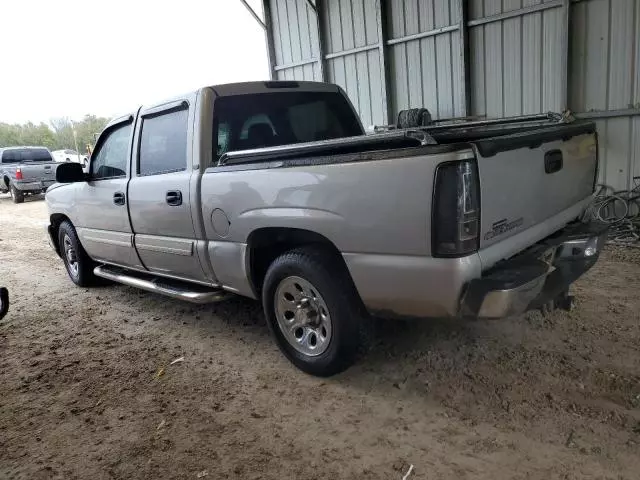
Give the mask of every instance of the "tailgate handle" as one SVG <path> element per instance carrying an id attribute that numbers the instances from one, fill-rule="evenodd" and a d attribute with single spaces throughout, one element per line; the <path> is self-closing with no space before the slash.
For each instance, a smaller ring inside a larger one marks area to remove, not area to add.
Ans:
<path id="1" fill-rule="evenodd" d="M 561 150 L 552 150 L 545 153 L 544 161 L 545 163 L 545 173 L 550 174 L 557 172 L 562 169 L 563 165 L 563 156 Z"/>
<path id="2" fill-rule="evenodd" d="M 45 166 L 44 169 L 46 170 L 51 169 L 51 166 Z"/>

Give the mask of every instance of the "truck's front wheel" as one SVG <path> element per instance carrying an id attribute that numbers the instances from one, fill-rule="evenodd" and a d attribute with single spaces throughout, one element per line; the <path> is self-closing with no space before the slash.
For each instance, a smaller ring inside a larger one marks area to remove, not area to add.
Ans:
<path id="1" fill-rule="evenodd" d="M 75 229 L 69 221 L 63 221 L 59 227 L 58 234 L 59 250 L 70 278 L 77 286 L 86 287 L 96 284 L 97 277 L 93 274 L 93 269 L 95 265 L 82 246 L 79 240 Z"/>
<path id="2" fill-rule="evenodd" d="M 319 248 L 301 248 L 283 254 L 273 262 L 266 273 L 262 295 L 263 305 L 269 328 L 281 350 L 293 364 L 305 372 L 319 376 L 329 376 L 340 372 L 352 364 L 358 349 L 363 311 L 360 300 L 342 262 L 332 253 Z"/>

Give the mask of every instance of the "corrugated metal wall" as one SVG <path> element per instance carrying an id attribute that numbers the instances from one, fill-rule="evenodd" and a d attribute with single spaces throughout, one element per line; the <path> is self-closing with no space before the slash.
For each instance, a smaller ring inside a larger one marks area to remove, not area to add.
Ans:
<path id="1" fill-rule="evenodd" d="M 435 118 L 446 118 L 464 115 L 462 76 L 462 59 L 460 53 L 460 35 L 459 31 L 460 13 L 457 3 L 446 0 L 416 0 L 412 1 L 394 0 L 388 2 L 387 18 L 391 84 L 391 103 L 394 114 L 403 109 L 421 107 L 428 108 Z"/>
<path id="2" fill-rule="evenodd" d="M 401 0 L 328 0 L 318 3 L 323 42 L 325 79 L 343 87 L 361 116 L 364 125 L 388 124 L 388 111 L 395 117 L 400 109 L 426 106 L 437 119 L 463 115 L 465 111 L 462 78 L 462 64 L 459 28 L 460 16 L 459 8 L 447 0 L 418 0 L 411 2 Z M 274 45 L 276 75 L 278 79 L 320 80 L 318 25 L 313 9 L 306 0 L 269 0 L 268 5 Z M 391 92 L 387 108 L 384 83 L 385 67 L 380 61 L 382 48 L 387 48 Z M 382 46 L 380 35 L 382 28 L 388 31 L 386 43 Z M 384 27 L 379 13 L 381 1 L 386 12 Z"/>
<path id="3" fill-rule="evenodd" d="M 495 117 L 569 109 L 597 121 L 600 135 L 601 181 L 619 189 L 633 186 L 633 176 L 640 176 L 640 7 L 639 0 L 274 0 L 264 0 L 273 41 L 274 70 L 278 79 L 323 80 L 340 84 L 347 92 L 366 125 L 388 123 L 401 109 L 424 106 L 437 118 L 470 114 Z"/>
<path id="4" fill-rule="evenodd" d="M 562 24 L 563 14 L 561 1 L 547 2 L 544 9 L 523 14 L 522 9 L 543 4 L 542 0 L 470 0 L 469 5 L 469 41 L 470 49 L 472 114 L 493 117 L 508 116 L 562 110 L 562 73 L 563 67 L 561 49 L 563 30 Z M 514 16 L 503 20 L 490 21 L 492 16 L 512 12 Z"/>
<path id="5" fill-rule="evenodd" d="M 373 6 L 374 0 L 335 0 L 320 3 L 320 14 L 324 20 L 327 81 L 335 83 L 343 87 L 359 113 L 365 125 L 386 123 L 386 114 L 384 106 L 380 100 L 384 94 L 382 83 L 383 73 L 380 62 L 378 20 L 375 8 L 367 8 Z"/>
<path id="6" fill-rule="evenodd" d="M 633 114 L 632 109 L 640 109 L 640 0 L 589 0 L 573 4 L 571 8 L 570 75 L 569 104 L 572 110 L 578 112 L 603 111 L 618 111 L 621 116 L 597 120 L 600 145 L 600 181 L 617 189 L 626 189 L 633 186 L 633 176 L 640 176 L 640 115 L 624 115 L 625 110 Z"/>
<path id="7" fill-rule="evenodd" d="M 299 80 L 322 81 L 317 61 L 320 55 L 318 50 L 319 40 L 315 13 L 305 1 L 293 0 L 279 0 L 270 2 L 271 19 L 277 79 L 282 80 Z"/>

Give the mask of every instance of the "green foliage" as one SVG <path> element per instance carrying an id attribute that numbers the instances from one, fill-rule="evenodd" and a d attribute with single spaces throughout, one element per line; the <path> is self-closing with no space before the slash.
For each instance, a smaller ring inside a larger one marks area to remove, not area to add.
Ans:
<path id="1" fill-rule="evenodd" d="M 72 121 L 68 118 L 55 118 L 50 120 L 50 125 L 43 123 L 37 125 L 30 122 L 23 124 L 14 124 L 0 123 L 0 147 L 28 145 L 33 146 L 45 146 L 51 150 L 66 149 L 76 149 L 76 141 L 77 147 L 81 154 L 86 154 L 86 145 L 93 145 L 95 140 L 93 135 L 102 131 L 109 119 L 92 115 L 87 115 L 80 121 Z"/>

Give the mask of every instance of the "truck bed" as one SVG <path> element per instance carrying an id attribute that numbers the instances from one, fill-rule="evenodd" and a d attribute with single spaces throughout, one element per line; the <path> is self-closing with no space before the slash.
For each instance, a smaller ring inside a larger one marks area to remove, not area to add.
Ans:
<path id="1" fill-rule="evenodd" d="M 595 123 L 587 121 L 562 122 L 555 114 L 544 115 L 399 130 L 371 135 L 226 153 L 221 157 L 215 170 L 235 170 L 294 167 L 314 172 L 313 166 L 387 160 L 403 161 L 408 166 L 407 157 L 423 156 L 427 163 L 432 155 L 435 160 L 440 154 L 467 151 L 475 157 L 479 175 L 481 197 L 480 248 L 483 269 L 489 268 L 497 262 L 512 255 L 550 234 L 578 216 L 588 202 L 593 191 L 597 166 Z M 430 186 L 434 178 L 425 178 Z"/>
<path id="2" fill-rule="evenodd" d="M 326 161 L 326 156 L 363 153 L 426 146 L 449 145 L 448 151 L 464 148 L 468 142 L 474 141 L 486 156 L 501 149 L 512 149 L 518 145 L 529 146 L 536 146 L 556 138 L 569 138 L 576 135 L 595 132 L 595 123 L 586 121 L 563 122 L 557 114 L 550 113 L 546 114 L 525 116 L 406 129 L 351 137 L 247 150 L 230 151 L 224 154 L 218 159 L 218 166 L 293 159 L 306 159 L 318 156 L 318 161 Z M 440 148 L 433 151 L 444 151 Z"/>

